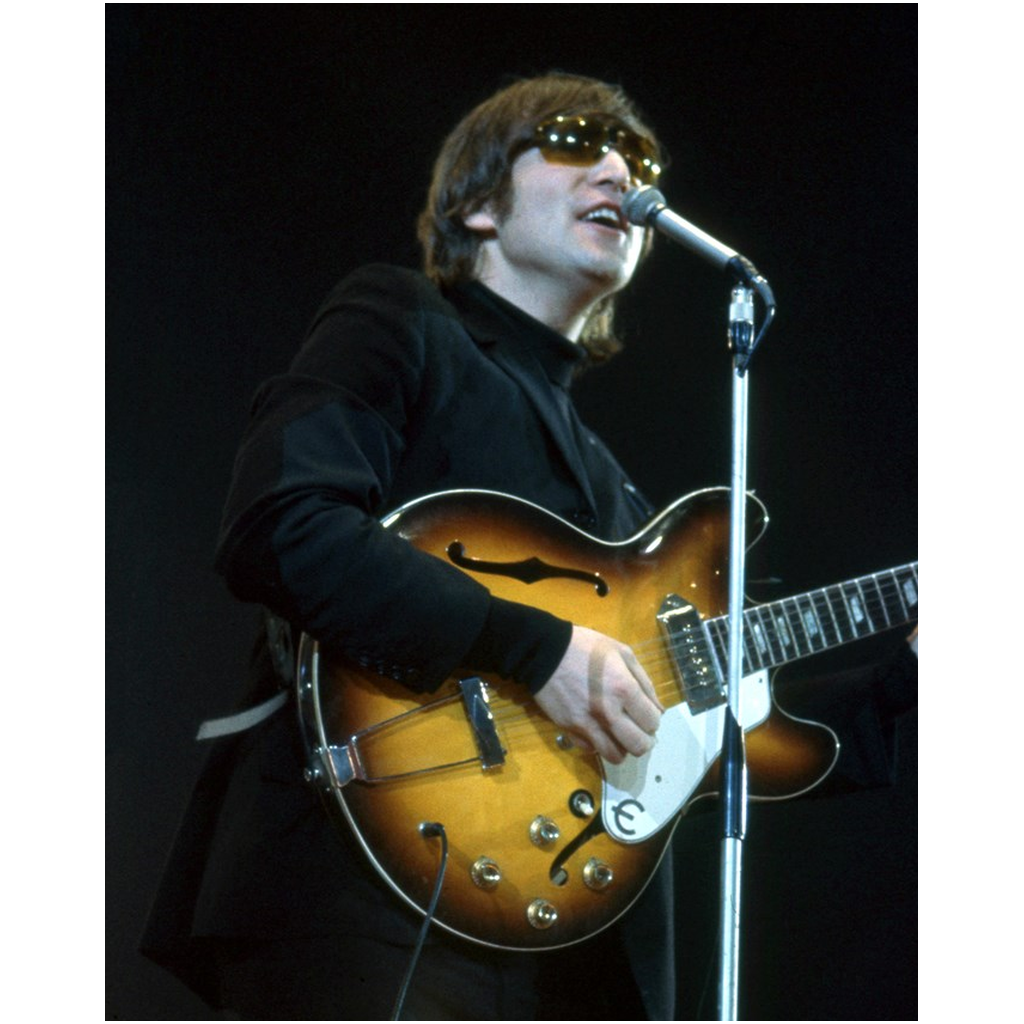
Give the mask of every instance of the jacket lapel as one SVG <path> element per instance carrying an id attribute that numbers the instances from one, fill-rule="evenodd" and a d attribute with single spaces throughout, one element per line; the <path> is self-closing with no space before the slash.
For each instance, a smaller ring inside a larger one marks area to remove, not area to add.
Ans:
<path id="1" fill-rule="evenodd" d="M 479 313 L 473 307 L 460 310 L 466 328 L 478 346 L 493 362 L 518 383 L 547 429 L 569 472 L 584 496 L 591 511 L 595 511 L 595 502 L 573 421 L 575 416 L 568 393 L 561 384 L 553 380 L 541 362 L 527 346 L 517 345 L 507 325 L 486 311 Z"/>

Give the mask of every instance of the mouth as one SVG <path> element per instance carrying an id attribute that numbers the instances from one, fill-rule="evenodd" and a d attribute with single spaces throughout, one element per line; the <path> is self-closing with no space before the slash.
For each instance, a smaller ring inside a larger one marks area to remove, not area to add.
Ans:
<path id="1" fill-rule="evenodd" d="M 585 222 L 591 223 L 623 233 L 627 231 L 627 225 L 623 218 L 620 208 L 612 204 L 602 204 L 585 212 L 579 219 Z"/>

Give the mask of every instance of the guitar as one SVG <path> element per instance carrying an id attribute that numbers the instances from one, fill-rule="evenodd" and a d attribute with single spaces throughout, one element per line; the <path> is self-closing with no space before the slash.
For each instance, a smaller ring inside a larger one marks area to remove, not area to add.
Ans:
<path id="1" fill-rule="evenodd" d="M 297 680 L 300 717 L 310 759 L 307 775 L 322 787 L 333 810 L 340 810 L 377 871 L 404 900 L 425 914 L 440 865 L 440 844 L 418 828 L 424 822 L 442 822 L 451 848 L 436 919 L 445 929 L 486 946 L 519 950 L 556 948 L 581 941 L 610 925 L 635 901 L 655 871 L 679 818 L 695 801 L 715 793 L 726 702 L 723 685 L 728 648 L 728 489 L 712 488 L 680 499 L 628 541 L 603 543 L 532 504 L 494 492 L 452 491 L 417 500 L 389 516 L 383 524 L 423 550 L 456 565 L 503 598 L 527 603 L 630 644 L 654 683 L 665 710 L 652 751 L 616 766 L 580 749 L 540 712 L 524 688 L 497 678 L 451 678 L 435 693 L 421 695 L 337 655 L 330 656 L 305 634 L 299 643 Z M 838 755 L 838 738 L 824 725 L 791 718 L 773 704 L 768 669 L 913 620 L 917 612 L 917 562 L 745 610 L 740 709 L 751 799 L 781 799 L 808 791 L 829 773 Z M 748 535 L 758 539 L 768 519 L 763 504 L 748 498 Z"/>

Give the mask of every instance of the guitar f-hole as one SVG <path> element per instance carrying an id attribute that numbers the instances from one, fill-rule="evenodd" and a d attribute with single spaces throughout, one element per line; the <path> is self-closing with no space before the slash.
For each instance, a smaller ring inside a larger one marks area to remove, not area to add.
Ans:
<path id="1" fill-rule="evenodd" d="M 609 592 L 608 584 L 599 573 L 551 565 L 535 556 L 515 562 L 499 562 L 482 560 L 465 556 L 465 546 L 459 541 L 454 541 L 445 549 L 451 562 L 462 569 L 480 573 L 503 575 L 520 581 L 529 585 L 547 579 L 561 578 L 576 579 L 593 586 L 598 596 L 605 597 Z"/>

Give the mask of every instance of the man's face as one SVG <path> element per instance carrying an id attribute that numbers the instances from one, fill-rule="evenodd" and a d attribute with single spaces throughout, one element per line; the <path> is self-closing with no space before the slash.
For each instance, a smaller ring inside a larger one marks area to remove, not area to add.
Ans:
<path id="1" fill-rule="evenodd" d="M 509 209 L 503 216 L 482 210 L 466 219 L 469 227 L 486 232 L 479 277 L 500 294 L 529 310 L 522 297 L 560 292 L 571 300 L 577 295 L 589 304 L 616 291 L 630 281 L 643 247 L 645 230 L 626 223 L 620 211 L 623 192 L 632 184 L 624 159 L 613 149 L 590 167 L 549 162 L 536 147 L 522 153 L 513 163 Z"/>

